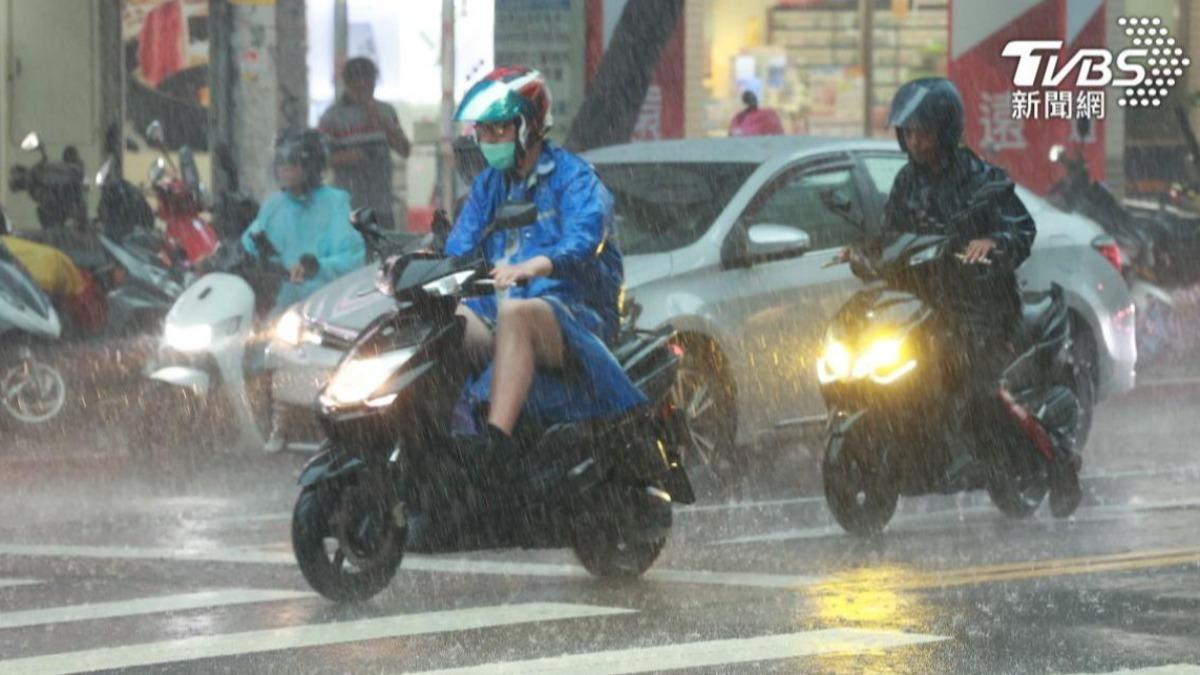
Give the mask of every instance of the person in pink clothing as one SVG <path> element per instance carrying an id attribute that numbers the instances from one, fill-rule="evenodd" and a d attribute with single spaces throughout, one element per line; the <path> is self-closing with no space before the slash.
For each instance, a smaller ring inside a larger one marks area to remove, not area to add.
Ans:
<path id="1" fill-rule="evenodd" d="M 750 91 L 745 91 L 741 99 L 747 107 L 735 115 L 730 124 L 729 135 L 733 137 L 744 136 L 783 135 L 784 131 L 778 114 L 772 109 L 759 108 L 756 95 Z"/>

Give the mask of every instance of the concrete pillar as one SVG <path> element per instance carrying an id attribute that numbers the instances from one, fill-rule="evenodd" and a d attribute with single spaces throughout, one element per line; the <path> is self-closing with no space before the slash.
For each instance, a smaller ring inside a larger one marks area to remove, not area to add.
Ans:
<path id="1" fill-rule="evenodd" d="M 290 126 L 306 126 L 308 108 L 304 0 L 278 0 L 273 4 L 245 4 L 224 0 L 210 0 L 212 91 L 212 133 L 214 144 L 225 143 L 229 148 L 239 176 L 241 189 L 261 198 L 276 188 L 273 177 L 271 144 L 277 131 Z M 228 176 L 218 167 L 213 181 L 218 190 L 228 185 Z"/>

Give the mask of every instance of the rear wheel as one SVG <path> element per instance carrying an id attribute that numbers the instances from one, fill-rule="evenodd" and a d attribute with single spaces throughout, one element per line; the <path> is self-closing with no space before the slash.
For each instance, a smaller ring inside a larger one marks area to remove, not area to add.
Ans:
<path id="1" fill-rule="evenodd" d="M 606 526 L 578 538 L 575 544 L 575 552 L 581 563 L 590 574 L 604 578 L 635 578 L 640 576 L 650 568 L 658 557 L 666 541 L 665 537 L 647 541 L 636 541 L 624 536 L 616 526 Z"/>
<path id="2" fill-rule="evenodd" d="M 341 603 L 363 602 L 386 588 L 397 571 L 403 556 L 404 530 L 396 525 L 387 506 L 359 484 L 341 485 L 324 484 L 303 488 L 294 509 L 292 528 L 293 549 L 302 573 L 312 588 L 330 600 Z"/>
<path id="3" fill-rule="evenodd" d="M 1044 500 L 1048 491 L 1046 471 L 1039 458 L 1031 457 L 1039 466 L 1032 466 L 1010 472 L 998 471 L 988 480 L 987 491 L 992 502 L 1006 516 L 1016 519 L 1023 519 L 1034 513 Z"/>
<path id="4" fill-rule="evenodd" d="M 884 478 L 857 460 L 848 444 L 844 444 L 835 458 L 831 458 L 828 447 L 822 465 L 822 473 L 826 502 L 839 525 L 849 533 L 857 535 L 869 535 L 881 532 L 894 514 L 898 501 L 898 493 Z"/>

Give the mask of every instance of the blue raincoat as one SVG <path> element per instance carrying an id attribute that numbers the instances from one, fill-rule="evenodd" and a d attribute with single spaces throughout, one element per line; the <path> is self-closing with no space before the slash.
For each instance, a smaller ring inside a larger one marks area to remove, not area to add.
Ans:
<path id="1" fill-rule="evenodd" d="M 632 384 L 605 344 L 615 339 L 619 323 L 618 300 L 623 280 L 623 263 L 612 233 L 613 198 L 589 165 L 579 157 L 546 142 L 536 168 L 527 181 L 515 182 L 504 171 L 488 168 L 478 176 L 444 248 L 448 255 L 464 256 L 473 252 L 497 208 L 506 201 L 534 201 L 538 210 L 537 222 L 521 229 L 494 233 L 482 244 L 482 251 L 492 263 L 517 264 L 540 255 L 553 261 L 553 275 L 530 280 L 527 285 L 509 288 L 508 298 L 537 298 L 549 302 L 563 333 L 567 364 L 561 372 L 537 372 L 524 409 L 547 423 L 613 417 L 647 401 L 642 393 Z M 491 379 L 491 366 L 468 384 L 467 402 L 474 405 L 488 399 Z M 486 322 L 494 326 L 497 315 L 496 297 L 471 298 L 465 304 Z"/>
<path id="2" fill-rule="evenodd" d="M 278 312 L 303 299 L 331 281 L 365 264 L 365 243 L 349 223 L 350 201 L 348 193 L 328 186 L 321 186 L 301 199 L 286 190 L 273 193 L 262 206 L 256 218 L 243 235 L 240 243 L 251 254 L 258 254 L 251 236 L 263 231 L 279 253 L 279 261 L 287 270 L 297 265 L 304 254 L 311 254 L 317 258 L 320 267 L 315 277 L 300 283 L 285 282 L 277 295 L 274 311 Z"/>

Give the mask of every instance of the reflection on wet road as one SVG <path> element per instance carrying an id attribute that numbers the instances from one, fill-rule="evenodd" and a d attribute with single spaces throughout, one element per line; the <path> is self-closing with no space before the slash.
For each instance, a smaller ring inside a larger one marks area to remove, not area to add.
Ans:
<path id="1" fill-rule="evenodd" d="M 678 511 L 669 547 L 646 578 L 629 584 L 593 580 L 566 551 L 509 551 L 406 557 L 400 575 L 380 597 L 358 607 L 339 607 L 311 593 L 290 554 L 290 506 L 302 457 L 216 457 L 181 478 L 182 468 L 166 466 L 131 476 L 125 460 L 64 462 L 17 456 L 1 461 L 0 586 L 0 673 L 54 673 L 143 668 L 157 672 L 349 672 L 534 673 L 732 672 L 1153 673 L 1200 673 L 1200 502 L 1195 493 L 1200 463 L 1190 450 L 1200 422 L 1181 413 L 1175 391 L 1168 404 L 1144 392 L 1102 407 L 1088 453 L 1084 505 L 1072 520 L 1058 522 L 1042 512 L 1025 521 L 1008 520 L 982 494 L 905 500 L 883 536 L 861 540 L 842 534 L 824 508 L 816 465 L 805 452 L 764 452 L 734 501 L 712 499 Z"/>

